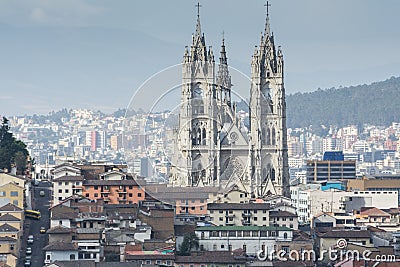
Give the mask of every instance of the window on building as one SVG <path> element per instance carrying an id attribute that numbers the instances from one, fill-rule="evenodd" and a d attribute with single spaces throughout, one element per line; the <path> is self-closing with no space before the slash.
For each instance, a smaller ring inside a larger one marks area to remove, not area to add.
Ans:
<path id="1" fill-rule="evenodd" d="M 69 185 L 69 182 L 66 182 L 63 184 L 68 185 Z"/>
<path id="2" fill-rule="evenodd" d="M 256 221 L 259 219 L 257 217 L 253 217 L 253 220 Z"/>
<path id="3" fill-rule="evenodd" d="M 13 200 L 13 204 L 17 206 L 18 206 L 18 200 Z"/>
<path id="4" fill-rule="evenodd" d="M 87 193 L 86 192 L 85 197 L 89 197 L 88 198 L 91 196 L 89 195 L 91 194 Z"/>
<path id="5" fill-rule="evenodd" d="M 60 189 L 59 188 L 58 193 L 62 193 L 62 189 Z"/>
<path id="6" fill-rule="evenodd" d="M 70 254 L 70 260 L 75 260 L 75 254 Z"/>
<path id="7" fill-rule="evenodd" d="M 62 184 L 62 182 L 58 182 L 58 185 L 61 186 Z"/>
<path id="8" fill-rule="evenodd" d="M 11 191 L 10 194 L 11 197 L 17 197 L 18 195 L 18 191 Z"/>
<path id="9" fill-rule="evenodd" d="M 221 244 L 220 248 L 223 249 L 225 248 L 225 245 L 223 244 Z"/>
<path id="10" fill-rule="evenodd" d="M 243 231 L 243 237 L 250 237 L 250 231 Z"/>
<path id="11" fill-rule="evenodd" d="M 98 197 L 98 193 L 96 193 L 95 192 L 94 197 Z"/>
<path id="12" fill-rule="evenodd" d="M 268 237 L 268 232 L 266 231 L 261 231 L 260 234 L 261 237 Z"/>
<path id="13" fill-rule="evenodd" d="M 127 188 L 132 189 L 133 189 L 133 186 L 130 186 Z"/>
<path id="14" fill-rule="evenodd" d="M 94 186 L 94 189 L 97 190 L 98 190 L 98 186 Z"/>
<path id="15" fill-rule="evenodd" d="M 62 199 L 62 197 L 58 197 L 58 200 L 61 201 Z"/>
<path id="16" fill-rule="evenodd" d="M 243 244 L 242 248 L 244 252 L 246 252 L 246 248 L 247 248 L 246 244 Z"/>
<path id="17" fill-rule="evenodd" d="M 237 231 L 237 237 L 242 237 L 242 231 Z"/>
<path id="18" fill-rule="evenodd" d="M 133 194 L 131 193 L 128 194 L 129 197 L 133 197 Z"/>
<path id="19" fill-rule="evenodd" d="M 221 231 L 220 234 L 221 232 L 221 237 L 227 237 L 227 231 Z"/>
<path id="20" fill-rule="evenodd" d="M 138 193 L 138 197 L 142 197 L 142 193 Z"/>
<path id="21" fill-rule="evenodd" d="M 65 189 L 65 193 L 69 193 L 69 189 Z"/>
<path id="22" fill-rule="evenodd" d="M 257 231 L 252 231 L 252 237 L 258 237 L 259 236 L 259 232 Z"/>

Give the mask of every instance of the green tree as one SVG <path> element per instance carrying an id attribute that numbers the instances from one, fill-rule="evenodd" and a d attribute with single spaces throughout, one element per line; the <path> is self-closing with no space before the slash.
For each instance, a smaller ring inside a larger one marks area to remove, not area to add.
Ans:
<path id="1" fill-rule="evenodd" d="M 10 170 L 12 166 L 16 166 L 19 174 L 23 174 L 26 168 L 27 164 L 27 159 L 29 154 L 26 148 L 26 145 L 21 141 L 16 139 L 10 131 L 8 123 L 9 122 L 7 118 L 3 117 L 2 124 L 0 130 L 0 169 L 6 169 Z"/>
<path id="2" fill-rule="evenodd" d="M 192 250 L 197 250 L 199 247 L 199 240 L 197 236 L 194 232 L 190 232 L 192 233 L 185 233 L 183 241 L 179 248 L 179 253 L 177 254 L 184 256 L 190 256 Z"/>

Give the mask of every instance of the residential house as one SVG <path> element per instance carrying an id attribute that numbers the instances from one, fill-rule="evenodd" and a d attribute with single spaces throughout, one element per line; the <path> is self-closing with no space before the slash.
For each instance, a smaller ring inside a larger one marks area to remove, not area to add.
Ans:
<path id="1" fill-rule="evenodd" d="M 7 214 L 13 215 L 15 217 L 21 220 L 24 218 L 24 210 L 13 204 L 9 203 L 2 206 L 0 206 L 0 216 Z"/>
<path id="2" fill-rule="evenodd" d="M 83 186 L 83 190 L 82 195 L 87 198 L 93 200 L 103 199 L 105 204 L 137 204 L 145 199 L 145 190 L 143 185 L 139 185 L 136 180 L 88 180 L 84 181 Z"/>
<path id="3" fill-rule="evenodd" d="M 11 182 L 4 184 L 0 185 L 0 205 L 4 205 L 8 203 L 10 203 L 22 209 L 24 208 L 24 187 L 12 182 Z"/>
<path id="4" fill-rule="evenodd" d="M 84 177 L 79 175 L 74 175 L 76 176 L 61 176 L 53 179 L 53 205 L 57 205 L 59 203 L 63 200 L 75 195 L 79 196 L 82 195 L 82 186 L 84 179 Z"/>
<path id="5" fill-rule="evenodd" d="M 249 255 L 257 255 L 257 252 L 261 250 L 266 251 L 270 251 L 274 249 L 280 241 L 288 242 L 292 241 L 293 235 L 293 230 L 289 228 L 285 227 L 259 226 L 208 226 L 204 227 L 199 227 L 194 230 L 199 240 L 200 250 L 213 251 L 232 251 L 237 249 L 241 249 Z"/>
<path id="6" fill-rule="evenodd" d="M 207 208 L 210 218 L 210 223 L 217 226 L 232 226 L 234 225 L 239 226 L 244 225 L 265 226 L 269 226 L 269 214 L 271 207 L 269 204 L 263 203 L 208 203 Z"/>

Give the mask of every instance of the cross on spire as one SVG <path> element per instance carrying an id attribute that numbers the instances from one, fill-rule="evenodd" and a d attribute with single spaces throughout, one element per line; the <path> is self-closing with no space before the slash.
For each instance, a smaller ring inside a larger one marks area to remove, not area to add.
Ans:
<path id="1" fill-rule="evenodd" d="M 201 36 L 201 32 L 200 17 L 200 8 L 201 6 L 199 2 L 195 5 L 197 8 L 197 17 L 196 32 L 196 36 Z"/>
<path id="2" fill-rule="evenodd" d="M 271 6 L 269 2 L 270 1 L 266 1 L 266 4 L 263 5 L 266 7 L 266 22 L 264 34 L 264 40 L 266 40 L 265 38 L 268 36 L 270 36 L 270 32 L 269 15 L 269 7 Z"/>
<path id="3" fill-rule="evenodd" d="M 197 15 L 199 18 L 200 14 L 200 7 L 202 7 L 199 2 L 196 4 L 197 10 Z"/>
<path id="4" fill-rule="evenodd" d="M 268 2 L 270 1 L 266 1 L 266 4 L 263 5 L 266 7 L 266 15 L 269 16 L 269 7 L 272 5 Z"/>

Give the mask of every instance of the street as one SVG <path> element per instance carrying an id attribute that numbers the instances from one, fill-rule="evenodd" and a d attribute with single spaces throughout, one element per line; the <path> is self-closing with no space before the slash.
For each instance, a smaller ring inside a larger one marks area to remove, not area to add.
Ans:
<path id="1" fill-rule="evenodd" d="M 49 213 L 50 200 L 52 196 L 51 183 L 49 182 L 40 182 L 38 186 L 32 186 L 32 209 L 37 210 L 41 212 L 41 216 L 40 220 L 30 218 L 26 218 L 27 222 L 26 221 L 25 226 L 29 227 L 29 233 L 28 230 L 24 231 L 24 235 L 23 240 L 21 247 L 22 253 L 21 252 L 22 260 L 20 260 L 21 266 L 23 266 L 25 260 L 26 254 L 26 247 L 32 247 L 31 262 L 31 267 L 44 267 L 44 261 L 45 253 L 42 249 L 47 245 L 48 239 L 47 233 L 40 233 L 40 228 L 43 226 L 46 230 L 50 228 Z M 27 239 L 28 235 L 34 235 L 34 244 L 27 244 Z M 45 196 L 40 196 L 40 190 L 45 192 Z"/>

